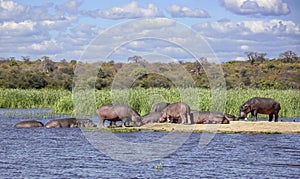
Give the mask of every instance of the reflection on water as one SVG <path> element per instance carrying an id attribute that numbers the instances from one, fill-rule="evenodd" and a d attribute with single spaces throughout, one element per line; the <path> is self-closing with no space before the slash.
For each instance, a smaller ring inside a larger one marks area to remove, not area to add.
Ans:
<path id="1" fill-rule="evenodd" d="M 88 143 L 80 129 L 48 129 L 44 128 L 24 129 L 16 129 L 12 127 L 13 124 L 24 119 L 12 118 L 3 118 L 3 115 L 0 120 L 2 124 L 0 131 L 0 178 L 210 178 L 234 178 L 298 178 L 300 171 L 300 134 L 272 134 L 268 135 L 260 134 L 216 134 L 212 141 L 208 145 L 203 148 L 199 148 L 198 144 L 202 134 L 200 133 L 193 133 L 185 143 L 173 153 L 163 158 L 150 162 L 135 164 L 125 162 L 111 159 L 102 151 L 96 150 L 92 145 Z M 111 134 L 123 139 L 125 139 L 130 142 L 138 142 L 143 143 L 158 140 L 167 134 L 163 132 L 135 132 L 133 133 L 121 133 Z M 122 155 L 122 152 L 129 153 L 132 151 L 118 151 L 118 155 Z M 172 145 L 175 141 L 169 141 L 166 145 Z M 114 141 L 110 141 L 110 146 L 114 147 Z M 151 149 L 158 153 L 161 149 Z M 107 133 L 98 133 L 99 136 L 103 135 L 107 135 Z M 44 122 L 50 119 L 39 119 Z"/>

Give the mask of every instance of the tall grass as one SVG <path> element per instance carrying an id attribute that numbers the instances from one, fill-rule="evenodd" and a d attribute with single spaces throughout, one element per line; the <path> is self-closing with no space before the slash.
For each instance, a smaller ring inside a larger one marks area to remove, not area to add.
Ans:
<path id="1" fill-rule="evenodd" d="M 63 90 L 56 90 L 44 89 L 40 90 L 30 89 L 25 90 L 19 89 L 0 89 L 0 108 L 46 108 L 53 107 L 62 97 L 66 97 L 67 96 L 71 97 L 71 92 Z"/>
<path id="2" fill-rule="evenodd" d="M 76 114 L 73 103 L 77 103 L 82 110 L 86 112 L 85 115 L 95 115 L 95 108 L 108 104 L 115 103 L 129 104 L 131 106 L 142 115 L 150 112 L 152 105 L 158 102 L 164 101 L 172 103 L 180 101 L 185 102 L 190 105 L 191 109 L 204 111 L 218 109 L 212 106 L 212 92 L 208 89 L 195 89 L 191 88 L 181 89 L 177 89 L 151 88 L 147 89 L 139 88 L 132 88 L 134 89 L 122 90 L 96 90 L 93 99 L 86 101 L 84 97 L 85 95 L 83 90 L 78 96 L 72 95 L 72 92 L 63 90 L 31 90 L 9 89 L 0 89 L 0 108 L 52 108 L 55 113 Z M 220 99 L 220 103 L 224 100 L 226 101 L 223 112 L 235 115 L 239 115 L 239 106 L 252 97 L 268 97 L 273 98 L 278 101 L 281 105 L 280 117 L 296 117 L 300 116 L 300 90 L 267 90 L 245 89 L 233 89 L 231 90 L 227 90 L 224 98 L 226 99 Z"/>

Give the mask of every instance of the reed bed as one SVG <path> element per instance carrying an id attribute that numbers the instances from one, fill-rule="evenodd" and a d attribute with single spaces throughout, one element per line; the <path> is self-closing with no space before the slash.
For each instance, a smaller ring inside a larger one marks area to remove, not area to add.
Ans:
<path id="1" fill-rule="evenodd" d="M 171 103 L 180 101 L 185 102 L 190 105 L 191 109 L 204 111 L 211 110 L 216 110 L 235 115 L 239 115 L 239 107 L 246 101 L 252 97 L 269 97 L 274 99 L 281 103 L 280 117 L 300 117 L 300 90 L 268 90 L 246 89 L 236 89 L 226 90 L 224 94 L 219 96 L 212 92 L 210 89 L 180 88 L 167 89 L 163 88 L 151 88 L 147 89 L 139 88 L 116 90 L 95 90 L 95 93 L 91 94 L 85 94 L 85 90 L 75 95 L 71 91 L 46 89 L 40 90 L 0 89 L 0 108 L 52 108 L 54 113 L 89 115 L 95 115 L 95 109 L 106 104 L 117 103 L 128 104 L 131 106 L 142 115 L 150 112 L 153 104 L 163 101 Z M 76 108 L 82 110 L 79 112 L 73 108 L 75 103 Z M 216 105 L 220 101 L 221 106 Z"/>

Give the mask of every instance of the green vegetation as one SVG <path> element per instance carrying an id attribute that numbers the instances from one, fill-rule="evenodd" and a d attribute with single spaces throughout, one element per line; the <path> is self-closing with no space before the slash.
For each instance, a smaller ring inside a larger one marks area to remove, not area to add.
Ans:
<path id="1" fill-rule="evenodd" d="M 240 105 L 250 98 L 256 96 L 273 98 L 280 102 L 282 107 L 280 117 L 291 117 L 300 116 L 300 57 L 288 50 L 277 59 L 265 59 L 265 53 L 246 53 L 250 61 L 230 61 L 220 64 L 209 63 L 205 58 L 199 59 L 201 63 L 195 62 L 161 63 L 151 63 L 139 56 L 129 57 L 128 63 L 102 62 L 90 64 L 73 61 L 68 62 L 64 59 L 56 63 L 46 56 L 33 61 L 26 57 L 22 60 L 18 60 L 13 57 L 0 59 L 0 108 L 52 108 L 55 113 L 61 113 L 79 115 L 95 115 L 95 108 L 112 103 L 128 104 L 142 115 L 150 112 L 152 105 L 160 101 L 173 102 L 183 101 L 189 104 L 191 108 L 203 111 L 212 110 L 222 110 L 230 114 L 238 115 Z M 212 108 L 212 101 L 218 94 L 211 94 L 209 76 L 222 75 L 226 83 L 226 101 L 225 110 L 223 104 L 217 104 L 216 108 Z M 95 89 L 95 94 L 86 94 L 86 86 Z M 223 73 L 219 75 L 215 67 L 220 68 Z M 99 72 L 94 74 L 93 69 L 99 67 Z M 76 93 L 71 93 L 72 89 L 76 89 Z M 79 71 L 83 74 L 75 73 Z M 208 72 L 215 74 L 206 74 Z"/>
<path id="2" fill-rule="evenodd" d="M 206 72 L 210 71 L 202 66 L 203 64 L 207 68 L 216 64 L 209 64 L 205 58 L 199 59 L 202 64 L 194 62 L 164 63 L 149 63 L 141 57 L 137 58 L 129 57 L 131 63 L 115 63 L 114 61 L 93 63 L 94 64 L 85 64 L 72 60 L 68 62 L 64 59 L 59 62 L 55 62 L 45 56 L 40 59 L 31 61 L 27 58 L 22 60 L 17 60 L 12 57 L 6 59 L 0 57 L 0 88 L 27 89 L 59 89 L 72 90 L 73 80 L 75 76 L 74 71 L 75 70 L 85 73 L 88 84 L 99 90 L 112 88 L 112 84 L 121 89 L 124 85 L 130 85 L 131 88 L 139 87 L 144 88 L 164 88 L 185 87 L 190 86 L 188 82 L 192 79 L 195 86 L 201 88 L 210 88 L 209 82 Z M 224 74 L 227 89 L 243 88 L 260 89 L 300 89 L 300 58 L 289 52 L 278 59 L 266 59 L 257 55 L 251 56 L 252 61 L 228 61 L 220 65 Z M 118 80 L 121 84 L 112 83 L 124 76 L 131 76 L 134 81 L 126 81 Z M 89 74 L 89 68 L 95 68 L 99 68 L 98 74 Z M 147 59 L 150 62 L 154 59 Z M 176 84 L 173 83 L 176 78 Z"/>
<path id="3" fill-rule="evenodd" d="M 211 91 L 208 89 L 203 89 L 199 88 L 195 89 L 189 88 L 183 89 L 177 89 L 173 88 L 169 89 L 161 88 L 150 88 L 146 89 L 142 88 L 133 88 L 128 91 L 120 90 L 116 90 L 112 91 L 107 89 L 103 90 L 95 90 L 95 94 L 96 106 L 99 107 L 106 104 L 117 103 L 127 103 L 142 115 L 150 112 L 152 105 L 161 101 L 174 102 L 183 101 L 189 104 L 191 108 L 203 111 L 211 110 Z M 53 108 L 55 113 L 65 113 L 72 114 L 74 113 L 72 95 L 71 91 L 63 90 L 52 90 L 48 89 L 38 90 L 30 89 L 26 90 L 16 89 L 0 89 L 0 108 Z M 281 105 L 280 117 L 291 117 L 300 116 L 300 94 L 299 90 L 275 90 L 271 89 L 267 90 L 243 89 L 231 89 L 226 91 L 226 101 L 225 112 L 231 114 L 238 115 L 240 106 L 247 100 L 252 97 L 258 96 L 263 97 L 268 97 L 276 99 Z M 95 108 L 85 113 L 88 115 L 95 115 Z M 84 109 L 87 105 L 83 101 L 79 103 Z M 183 91 L 187 97 L 183 98 Z M 128 95 L 124 100 L 124 94 L 128 94 Z M 192 99 L 196 96 L 199 99 Z M 195 90 L 197 94 L 193 94 Z M 267 117 L 265 114 L 263 117 Z"/>

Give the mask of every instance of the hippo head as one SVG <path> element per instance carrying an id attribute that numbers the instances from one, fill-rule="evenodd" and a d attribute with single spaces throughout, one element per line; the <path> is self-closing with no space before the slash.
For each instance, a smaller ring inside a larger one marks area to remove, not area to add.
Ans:
<path id="1" fill-rule="evenodd" d="M 167 121 L 167 118 L 166 118 L 162 116 L 162 117 L 159 118 L 159 122 L 162 123 Z"/>
<path id="2" fill-rule="evenodd" d="M 134 121 L 134 122 L 133 126 L 138 127 L 140 127 L 142 124 L 141 118 L 138 119 L 140 120 Z"/>
<path id="3" fill-rule="evenodd" d="M 241 119 L 243 119 L 247 117 L 247 114 L 251 112 L 251 106 L 249 104 L 245 104 L 241 106 L 240 109 L 240 114 L 238 118 Z"/>

